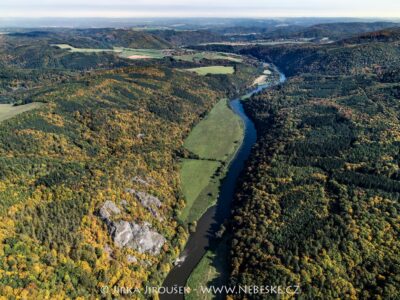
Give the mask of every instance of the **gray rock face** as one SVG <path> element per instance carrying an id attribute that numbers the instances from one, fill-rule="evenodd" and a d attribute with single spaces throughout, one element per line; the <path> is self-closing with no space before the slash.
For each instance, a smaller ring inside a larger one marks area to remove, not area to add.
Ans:
<path id="1" fill-rule="evenodd" d="M 127 245 L 133 238 L 133 236 L 130 223 L 126 221 L 118 221 L 112 223 L 110 232 L 114 241 L 115 244 L 119 247 L 123 247 Z"/>
<path id="2" fill-rule="evenodd" d="M 141 225 L 133 223 L 131 225 L 132 233 L 134 237 L 130 243 L 129 242 L 129 246 L 141 253 L 149 253 L 153 255 L 159 255 L 161 248 L 164 244 L 166 240 L 163 236 L 155 231 L 152 231 L 147 224 Z"/>
<path id="3" fill-rule="evenodd" d="M 121 210 L 117 207 L 115 203 L 109 200 L 107 200 L 100 209 L 99 211 L 100 217 L 104 220 L 108 222 L 113 215 L 117 215 L 121 213 Z"/>
<path id="4" fill-rule="evenodd" d="M 162 235 L 155 231 L 151 230 L 148 224 L 139 225 L 139 224 L 132 222 L 130 223 L 126 221 L 120 221 L 116 222 L 112 222 L 110 232 L 115 243 L 119 247 L 127 247 L 135 250 L 141 253 L 148 253 L 154 255 L 158 255 L 160 251 L 166 240 Z"/>
<path id="5" fill-rule="evenodd" d="M 136 196 L 142 204 L 144 206 L 147 208 L 154 206 L 158 208 L 162 207 L 161 206 L 161 201 L 156 197 L 151 195 L 144 192 L 139 191 L 135 193 Z"/>
<path id="6" fill-rule="evenodd" d="M 120 214 L 121 210 L 111 201 L 106 201 L 100 209 L 99 214 L 100 216 L 107 225 L 110 234 L 114 242 L 117 247 L 127 247 L 135 250 L 141 253 L 148 253 L 152 255 L 158 255 L 160 252 L 162 247 L 166 241 L 164 237 L 156 231 L 152 230 L 148 223 L 140 224 L 123 220 L 114 221 L 110 219 L 112 216 Z"/>
<path id="7" fill-rule="evenodd" d="M 157 209 L 157 208 L 161 208 L 162 204 L 160 200 L 156 197 L 144 192 L 135 190 L 130 188 L 126 188 L 125 191 L 136 196 L 136 197 L 144 207 L 148 209 L 152 214 L 152 215 L 160 220 L 162 219 Z"/>

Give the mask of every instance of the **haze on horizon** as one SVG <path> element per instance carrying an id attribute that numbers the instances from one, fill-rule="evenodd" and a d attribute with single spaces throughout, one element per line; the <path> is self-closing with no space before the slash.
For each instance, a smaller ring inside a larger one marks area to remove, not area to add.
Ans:
<path id="1" fill-rule="evenodd" d="M 0 5 L 0 18 L 25 18 L 64 17 L 71 18 L 94 17 L 116 18 L 139 17 L 251 17 L 259 18 L 278 17 L 329 17 L 400 18 L 400 0 L 383 0 L 379 1 L 373 0 L 305 0 L 300 2 L 295 0 L 222 0 L 217 1 L 205 0 L 198 1 L 188 0 L 107 0 L 58 0 L 56 4 L 53 0 L 32 0 L 28 2 L 24 0 L 1 0 Z"/>

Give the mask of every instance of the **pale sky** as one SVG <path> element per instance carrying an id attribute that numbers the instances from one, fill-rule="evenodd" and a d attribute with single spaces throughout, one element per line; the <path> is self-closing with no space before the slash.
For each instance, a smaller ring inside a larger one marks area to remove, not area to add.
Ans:
<path id="1" fill-rule="evenodd" d="M 197 0 L 119 0 L 0 0 L 0 18 L 11 17 L 108 17 L 112 18 L 137 17 L 367 17 L 400 18 L 400 0 Z"/>

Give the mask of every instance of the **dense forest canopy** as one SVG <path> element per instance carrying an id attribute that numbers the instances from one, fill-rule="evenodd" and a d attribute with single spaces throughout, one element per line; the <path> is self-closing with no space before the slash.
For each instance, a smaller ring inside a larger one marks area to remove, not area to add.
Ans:
<path id="1" fill-rule="evenodd" d="M 309 299 L 396 299 L 400 287 L 399 242 L 400 149 L 399 82 L 400 55 L 398 23 L 366 22 L 316 24 L 316 20 L 296 20 L 288 26 L 277 20 L 257 21 L 242 20 L 214 26 L 185 25 L 179 30 L 163 23 L 166 28 L 101 28 L 79 29 L 63 28 L 9 29 L 0 36 L 0 295 L 8 299 L 100 298 L 101 286 L 141 287 L 160 284 L 181 252 L 191 229 L 179 219 L 186 202 L 182 194 L 179 173 L 180 161 L 196 156 L 184 147 L 184 141 L 193 127 L 223 98 L 237 96 L 251 86 L 260 75 L 268 77 L 263 62 L 274 64 L 290 78 L 286 83 L 251 97 L 243 105 L 257 127 L 258 139 L 238 185 L 232 218 L 227 224 L 230 244 L 230 284 L 235 285 L 301 285 L 301 297 Z M 117 47 L 151 52 L 157 59 L 135 55 L 122 56 Z"/>
<path id="2" fill-rule="evenodd" d="M 0 123 L 0 295 L 10 299 L 17 297 L 38 299 L 75 298 L 87 299 L 101 296 L 100 287 L 118 285 L 135 288 L 146 284 L 160 284 L 185 243 L 188 232 L 187 226 L 177 219 L 185 203 L 180 191 L 178 170 L 180 158 L 189 155 L 183 147 L 183 142 L 190 130 L 213 106 L 217 101 L 242 89 L 252 81 L 257 71 L 257 64 L 220 61 L 234 68 L 234 74 L 224 75 L 200 76 L 182 69 L 210 64 L 207 60 L 196 62 L 178 61 L 170 58 L 144 61 L 131 61 L 106 52 L 90 53 L 73 53 L 51 46 L 52 42 L 75 43 L 76 47 L 97 46 L 105 47 L 110 40 L 113 47 L 122 41 L 128 43 L 131 35 L 138 46 L 146 47 L 138 35 L 152 44 L 156 39 L 153 35 L 126 30 L 61 30 L 47 33 L 37 31 L 4 36 L 0 48 L 1 75 L 0 94 L 1 99 L 0 112 L 5 107 L 12 111 L 25 107 L 26 103 L 37 104 L 34 109 L 8 118 Z M 149 239 L 146 244 L 131 243 L 130 247 L 118 247 L 115 242 L 117 233 L 128 221 L 139 243 L 144 238 Z"/>
<path id="3" fill-rule="evenodd" d="M 396 30 L 367 35 L 373 37 L 386 36 L 385 42 L 372 38 L 367 43 L 364 35 L 347 42 L 324 46 L 260 46 L 239 51 L 273 62 L 292 77 L 283 85 L 253 97 L 245 103 L 246 110 L 256 123 L 259 139 L 238 187 L 232 220 L 231 259 L 231 285 L 299 285 L 301 289 L 300 297 L 307 299 L 397 299 L 400 285 L 399 201 L 400 191 L 400 103 L 398 65 L 400 60 L 398 30 Z M 264 299 L 265 295 L 253 295 L 254 299 Z"/>

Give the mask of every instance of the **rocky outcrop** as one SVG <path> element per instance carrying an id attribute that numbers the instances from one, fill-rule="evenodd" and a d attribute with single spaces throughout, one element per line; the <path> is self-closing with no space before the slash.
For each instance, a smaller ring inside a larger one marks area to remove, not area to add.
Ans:
<path id="1" fill-rule="evenodd" d="M 108 222 L 113 215 L 117 215 L 121 213 L 121 210 L 117 207 L 115 203 L 109 200 L 107 200 L 102 206 L 99 211 L 99 214 L 100 216 L 103 220 Z"/>
<path id="2" fill-rule="evenodd" d="M 132 178 L 132 182 L 134 182 L 139 183 L 143 185 L 148 186 L 152 184 L 155 184 L 156 183 L 154 179 L 149 177 L 144 178 L 139 176 L 136 176 Z"/>
<path id="3" fill-rule="evenodd" d="M 157 209 L 161 208 L 162 204 L 160 200 L 156 197 L 144 192 L 135 190 L 130 188 L 126 188 L 125 191 L 136 196 L 136 197 L 144 207 L 148 209 L 152 214 L 152 215 L 160 220 L 162 220 L 162 218 L 159 213 Z"/>
<path id="4" fill-rule="evenodd" d="M 131 229 L 130 223 L 126 221 L 122 221 L 112 222 L 112 223 L 110 227 L 110 232 L 112 236 L 114 243 L 119 247 L 123 247 L 127 245 L 133 238 L 133 235 Z"/>
<path id="5" fill-rule="evenodd" d="M 108 200 L 103 204 L 99 210 L 99 214 L 101 218 L 107 225 L 110 234 L 114 242 L 117 247 L 125 247 L 133 249 L 141 253 L 148 253 L 152 255 L 158 255 L 160 252 L 162 247 L 166 241 L 164 237 L 156 231 L 152 230 L 149 223 L 139 224 L 131 221 L 121 220 L 113 220 L 113 218 L 121 214 L 121 211 L 114 202 Z"/>
<path id="6" fill-rule="evenodd" d="M 141 253 L 148 253 L 154 255 L 158 255 L 160 251 L 166 240 L 162 235 L 155 231 L 150 229 L 149 224 L 138 224 L 133 222 L 121 221 L 113 222 L 111 227 L 110 232 L 115 243 L 119 247 L 127 247 L 135 250 Z"/>

